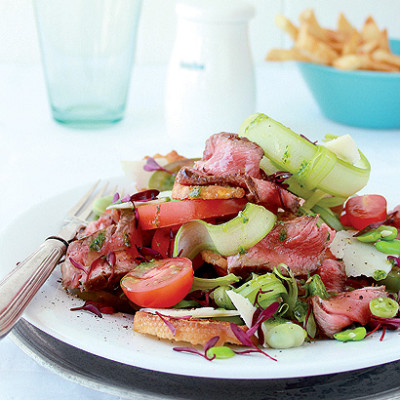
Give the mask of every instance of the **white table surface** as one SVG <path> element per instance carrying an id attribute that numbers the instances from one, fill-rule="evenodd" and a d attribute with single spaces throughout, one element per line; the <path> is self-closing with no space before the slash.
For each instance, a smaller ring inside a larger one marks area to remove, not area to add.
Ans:
<path id="1" fill-rule="evenodd" d="M 14 218 L 30 207 L 53 195 L 83 184 L 88 184 L 102 177 L 121 175 L 120 160 L 143 158 L 146 154 L 164 153 L 174 148 L 189 156 L 200 155 L 203 149 L 202 145 L 203 139 L 194 138 L 192 146 L 173 142 L 166 136 L 163 118 L 163 98 L 165 69 L 161 67 L 141 67 L 134 70 L 126 117 L 123 121 L 109 128 L 100 130 L 74 130 L 54 122 L 50 115 L 44 82 L 40 65 L 18 65 L 2 64 L 0 68 L 0 185 L 1 189 L 0 230 L 11 224 Z M 351 128 L 331 122 L 322 116 L 294 66 L 274 64 L 257 68 L 257 84 L 258 92 L 257 111 L 263 112 L 310 138 L 320 140 L 328 132 L 340 135 L 350 132 L 371 163 L 373 168 L 367 192 L 380 192 L 388 195 L 392 206 L 396 204 L 396 194 L 399 181 L 398 154 L 400 147 L 400 130 L 382 131 Z M 70 382 L 37 364 L 21 351 L 9 337 L 0 341 L 0 398 L 4 400 L 41 399 L 78 400 L 82 399 L 111 400 L 117 397 L 95 391 Z M 205 137 L 216 132 L 208 132 Z M 24 250 L 21 246 L 21 257 Z"/>

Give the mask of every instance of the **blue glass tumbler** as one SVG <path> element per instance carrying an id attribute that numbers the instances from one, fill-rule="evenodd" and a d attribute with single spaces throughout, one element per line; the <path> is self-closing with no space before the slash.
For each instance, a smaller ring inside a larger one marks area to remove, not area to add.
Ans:
<path id="1" fill-rule="evenodd" d="M 52 114 L 56 121 L 72 126 L 88 128 L 115 123 L 123 118 L 126 105 L 136 45 L 136 41 L 142 0 L 34 0 L 34 6 L 42 56 L 43 67 Z"/>

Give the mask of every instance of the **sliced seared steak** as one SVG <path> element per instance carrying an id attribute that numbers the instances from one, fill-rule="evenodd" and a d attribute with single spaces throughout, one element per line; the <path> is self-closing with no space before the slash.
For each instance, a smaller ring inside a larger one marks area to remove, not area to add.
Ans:
<path id="1" fill-rule="evenodd" d="M 273 182 L 266 180 L 255 178 L 249 175 L 236 173 L 230 174 L 211 175 L 193 168 L 184 167 L 177 174 L 172 194 L 173 198 L 177 198 L 181 199 L 184 197 L 178 197 L 182 190 L 181 186 L 186 186 L 190 187 L 197 186 L 201 186 L 210 187 L 215 186 L 219 187 L 223 186 L 228 188 L 235 187 L 239 187 L 245 189 L 247 199 L 252 202 L 265 204 L 266 207 L 276 212 L 277 208 L 282 208 L 292 212 L 296 212 L 300 205 L 299 198 Z"/>
<path id="2" fill-rule="evenodd" d="M 207 141 L 202 160 L 195 163 L 195 169 L 196 169 L 211 175 L 238 174 L 245 174 L 257 178 L 261 178 L 262 174 L 259 165 L 261 159 L 264 154 L 263 148 L 245 138 L 241 138 L 237 134 L 227 133 L 219 133 L 211 136 Z"/>
<path id="3" fill-rule="evenodd" d="M 388 297 L 383 285 L 379 287 L 366 287 L 347 292 L 343 292 L 329 299 L 324 300 L 317 296 L 313 296 L 312 300 L 314 315 L 318 325 L 324 335 L 328 337 L 333 337 L 333 335 L 352 323 L 357 322 L 363 325 L 367 324 L 371 316 L 371 312 L 369 308 L 369 303 L 373 298 L 380 297 Z"/>
<path id="4" fill-rule="evenodd" d="M 90 233 L 92 227 L 88 232 L 91 234 L 71 243 L 66 254 L 66 259 L 61 268 L 63 284 L 65 288 L 73 289 L 78 287 L 82 290 L 99 290 L 109 288 L 113 288 L 120 278 L 134 267 L 138 263 L 134 260 L 138 255 L 135 245 L 142 245 L 137 241 L 140 236 L 137 232 L 135 221 L 135 213 L 131 210 L 122 210 L 118 224 L 112 224 L 103 229 Z"/>
<path id="5" fill-rule="evenodd" d="M 330 259 L 325 259 L 322 263 L 317 272 L 320 276 L 323 283 L 324 283 L 325 287 L 328 292 L 334 292 L 339 293 L 345 291 L 345 284 L 347 277 L 345 271 L 345 267 L 343 262 L 338 260 Z"/>
<path id="6" fill-rule="evenodd" d="M 284 263 L 292 270 L 295 275 L 303 275 L 316 270 L 323 258 L 326 249 L 333 239 L 335 232 L 325 224 L 317 225 L 318 217 L 313 217 L 303 216 L 276 225 L 268 235 L 244 254 L 238 254 L 227 258 L 227 272 L 243 276 L 247 276 L 251 272 L 265 272 L 270 271 L 280 263 Z"/>

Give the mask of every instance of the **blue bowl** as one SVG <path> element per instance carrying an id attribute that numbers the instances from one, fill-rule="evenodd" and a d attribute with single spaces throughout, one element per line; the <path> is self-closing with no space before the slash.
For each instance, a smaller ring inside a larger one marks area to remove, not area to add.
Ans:
<path id="1" fill-rule="evenodd" d="M 389 129 L 400 128 L 400 73 L 365 71 L 346 71 L 327 66 L 310 63 L 298 63 L 300 71 L 321 111 L 327 118 L 343 124 L 357 127 L 377 129 Z M 400 55 L 400 40 L 390 40 L 392 52 Z"/>

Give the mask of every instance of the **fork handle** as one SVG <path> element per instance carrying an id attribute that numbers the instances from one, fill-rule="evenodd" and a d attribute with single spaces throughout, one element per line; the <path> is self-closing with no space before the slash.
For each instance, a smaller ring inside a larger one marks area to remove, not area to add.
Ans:
<path id="1" fill-rule="evenodd" d="M 66 244 L 59 240 L 50 238 L 40 245 L 38 249 L 27 258 L 21 262 L 4 278 L 0 282 L 0 339 L 7 335 L 14 326 L 31 300 L 50 275 L 65 252 L 67 247 Z"/>

